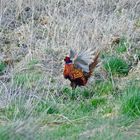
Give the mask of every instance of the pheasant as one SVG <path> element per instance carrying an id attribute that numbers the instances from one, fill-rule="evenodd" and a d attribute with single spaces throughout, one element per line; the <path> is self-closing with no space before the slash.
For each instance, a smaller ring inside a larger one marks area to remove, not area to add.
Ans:
<path id="1" fill-rule="evenodd" d="M 94 69 L 98 63 L 98 58 L 100 53 L 98 51 L 96 54 L 93 60 L 93 54 L 94 52 L 89 49 L 84 50 L 79 52 L 80 53 L 77 53 L 73 50 L 71 48 L 69 56 L 66 56 L 64 60 L 65 62 L 65 64 L 63 74 L 65 79 L 69 79 L 71 82 L 70 86 L 71 84 L 72 89 L 74 89 L 78 86 L 84 86 L 86 85 L 88 80 L 91 76 L 93 72 Z"/>

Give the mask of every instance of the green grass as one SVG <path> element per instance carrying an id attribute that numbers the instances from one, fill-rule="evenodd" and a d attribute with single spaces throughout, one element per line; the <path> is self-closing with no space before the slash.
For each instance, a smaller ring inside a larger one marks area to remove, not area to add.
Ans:
<path id="1" fill-rule="evenodd" d="M 39 63 L 39 61 L 38 60 L 34 58 L 34 59 L 31 60 L 27 65 L 29 69 L 33 69 L 35 65 Z"/>
<path id="2" fill-rule="evenodd" d="M 127 51 L 125 50 L 127 50 L 125 45 L 121 45 L 123 46 L 118 46 L 116 49 L 117 54 L 118 53 L 122 53 Z"/>
<path id="3" fill-rule="evenodd" d="M 55 0 L 49 1 L 45 0 L 33 1 L 25 1 L 3 0 L 0 6 L 1 8 L 0 47 L 0 140 L 126 140 L 140 140 L 140 95 L 139 67 L 139 62 L 137 65 L 137 57 L 140 58 L 139 43 L 140 26 L 139 11 L 139 3 L 132 0 L 127 1 L 110 0 L 106 1 L 96 0 L 95 1 L 89 0 L 78 1 L 74 0 L 68 1 Z M 92 77 L 85 87 L 78 87 L 73 91 L 69 85 L 69 82 L 63 78 L 64 57 L 69 54 L 69 49 L 71 48 L 77 51 L 87 48 L 94 50 L 101 50 L 101 55 L 98 57 L 100 62 L 93 73 Z M 9 65 L 3 63 L 5 58 L 13 61 L 13 65 Z M 133 79 L 132 74 L 137 78 L 137 84 L 128 83 Z M 133 68 L 129 72 L 130 64 Z"/>
<path id="4" fill-rule="evenodd" d="M 13 79 L 12 79 L 15 84 L 15 85 L 22 86 L 24 88 L 31 89 L 36 87 L 36 86 L 40 81 L 41 80 L 44 78 L 44 74 L 37 66 L 36 68 L 36 64 L 39 64 L 40 63 L 39 60 L 38 60 L 34 58 L 30 61 L 29 61 L 25 67 L 25 71 L 17 72 L 19 73 L 14 74 Z"/>
<path id="5" fill-rule="evenodd" d="M 103 66 L 106 71 L 113 75 L 117 75 L 119 76 L 122 75 L 120 76 L 127 75 L 129 71 L 129 67 L 126 61 L 121 58 L 115 56 L 112 56 L 105 58 Z"/>
<path id="6" fill-rule="evenodd" d="M 59 92 L 63 92 L 62 93 L 65 97 L 70 99 L 75 100 L 78 98 L 82 98 L 87 99 L 92 97 L 95 93 L 92 89 L 93 88 L 86 88 L 86 87 L 81 89 L 81 88 L 78 87 L 74 90 L 71 89 L 71 87 L 63 87 L 61 91 Z"/>
<path id="7" fill-rule="evenodd" d="M 13 80 L 14 78 L 14 83 L 17 85 L 21 85 L 26 88 L 30 88 L 30 89 L 34 87 L 35 87 L 39 80 L 43 78 L 43 77 L 42 73 L 41 73 L 37 71 L 34 71 L 30 72 L 26 72 L 18 73 L 14 76 Z"/>
<path id="8" fill-rule="evenodd" d="M 113 94 L 114 90 L 114 88 L 112 82 L 109 80 L 104 80 L 106 81 L 102 80 L 100 81 L 96 81 L 94 89 L 96 93 L 100 95 L 104 95 Z"/>
<path id="9" fill-rule="evenodd" d="M 100 98 L 102 97 L 98 98 L 100 97 L 96 98 L 93 98 L 91 102 L 94 107 L 96 108 L 101 105 L 104 105 L 106 103 L 106 99 L 104 98 Z"/>
<path id="10" fill-rule="evenodd" d="M 45 114 L 56 114 L 60 111 L 59 110 L 55 104 L 52 104 L 44 101 L 40 101 L 40 103 L 39 101 L 34 110 L 34 113 L 39 115 L 40 113 L 45 112 L 47 113 Z"/>
<path id="11" fill-rule="evenodd" d="M 129 116 L 134 117 L 139 117 L 140 115 L 140 88 L 136 86 L 130 86 L 130 87 L 126 89 L 125 93 L 123 93 L 122 102 L 121 108 L 122 112 L 123 113 Z"/>
<path id="12" fill-rule="evenodd" d="M 73 90 L 68 86 L 63 87 L 59 89 L 52 87 L 48 90 L 46 85 L 41 85 L 46 90 L 36 90 L 40 93 L 35 93 L 31 90 L 36 86 L 40 79 L 43 79 L 43 74 L 38 69 L 34 69 L 34 66 L 40 62 L 34 59 L 26 65 L 29 69 L 25 72 L 25 71 L 18 73 L 14 76 L 14 85 L 19 86 L 24 89 L 22 94 L 16 95 L 5 107 L 0 109 L 0 138 L 5 140 L 10 139 L 14 140 L 15 139 L 20 140 L 25 139 L 40 139 L 44 140 L 49 139 L 59 140 L 60 139 L 71 140 L 75 140 L 79 139 L 82 140 L 91 139 L 99 140 L 106 139 L 121 140 L 126 139 L 130 140 L 133 138 L 138 140 L 137 136 L 132 135 L 128 137 L 127 133 L 128 133 L 127 129 L 137 120 L 140 115 L 139 90 L 138 84 L 134 86 L 129 87 L 125 87 L 125 89 L 118 92 L 114 83 L 109 79 L 99 80 L 84 87 L 79 87 Z M 105 62 L 104 67 L 106 71 L 114 76 L 121 75 L 126 75 L 122 71 L 123 68 L 127 68 L 127 64 L 121 59 L 117 57 L 113 56 L 107 56 L 107 54 L 104 58 Z M 34 98 L 27 95 L 31 94 L 38 96 Z M 20 126 L 20 122 L 24 122 L 24 125 Z M 55 80 L 50 83 L 55 84 Z M 23 93 L 26 91 L 31 91 L 27 93 Z M 128 130 L 133 132 L 135 128 L 132 130 Z M 58 96 L 55 95 L 57 91 Z"/>
<path id="13" fill-rule="evenodd" d="M 8 120 L 14 121 L 13 120 L 15 121 L 19 119 L 22 119 L 27 115 L 28 111 L 29 113 L 31 108 L 29 108 L 26 106 L 27 100 L 25 97 L 26 96 L 23 96 L 19 95 L 21 96 L 17 97 L 9 102 L 5 108 L 2 108 L 0 111 L 0 116 L 2 117 L 6 116 L 4 117 Z"/>
<path id="14" fill-rule="evenodd" d="M 0 126 L 0 139 L 3 140 L 31 140 L 29 139 L 38 140 L 39 138 L 39 134 L 37 130 L 32 127 L 32 130 L 30 127 L 31 127 L 33 122 L 32 121 L 32 124 L 30 120 L 25 121 L 21 121 L 19 120 L 13 123 L 10 123 L 6 125 Z M 31 126 L 29 127 L 27 126 L 29 125 Z M 34 133 L 33 131 L 34 129 Z"/>
<path id="15" fill-rule="evenodd" d="M 5 63 L 0 61 L 0 74 L 5 70 L 6 66 L 6 64 Z"/>
<path id="16" fill-rule="evenodd" d="M 54 98 L 55 102 L 51 100 L 46 100 L 45 98 L 39 99 L 30 98 L 22 94 L 13 99 L 5 108 L 1 109 L 0 114 L 0 123 L 1 121 L 0 130 L 0 138 L 5 140 L 10 139 L 14 140 L 15 139 L 19 140 L 26 139 L 43 139 L 41 140 L 52 139 L 57 140 L 62 139 L 71 140 L 82 139 L 93 139 L 97 140 L 108 139 L 120 140 L 127 139 L 133 139 L 134 135 L 128 137 L 126 128 L 130 126 L 135 120 L 139 115 L 139 111 L 137 110 L 139 107 L 139 87 L 132 87 L 125 89 L 125 92 L 122 92 L 121 97 L 112 95 L 112 88 L 108 88 L 108 94 L 98 94 L 96 93 L 91 96 L 82 96 L 87 92 L 93 92 L 93 87 L 89 85 L 89 88 L 79 88 L 75 90 L 75 91 L 68 87 L 63 88 L 61 95 L 58 100 L 55 96 Z M 76 94 L 75 98 L 71 98 L 71 93 Z M 20 127 L 20 122 L 25 122 L 25 124 Z M 134 113 L 129 114 L 131 109 Z M 134 139 L 138 140 L 138 136 Z M 65 95 L 68 98 L 64 98 Z M 111 84 L 106 84 L 107 86 Z M 137 114 L 136 116 L 133 114 Z M 35 133 L 33 132 L 38 131 Z M 19 131 L 16 130 L 19 129 Z"/>
<path id="17" fill-rule="evenodd" d="M 115 51 L 120 54 L 121 53 L 122 53 L 126 52 L 129 46 L 129 44 L 127 40 L 128 39 L 122 38 L 121 38 L 119 42 L 120 43 L 114 46 L 115 47 Z"/>

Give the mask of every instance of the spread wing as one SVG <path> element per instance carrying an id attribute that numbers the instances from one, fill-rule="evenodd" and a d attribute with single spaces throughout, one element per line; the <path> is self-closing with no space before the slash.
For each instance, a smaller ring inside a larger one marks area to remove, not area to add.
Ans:
<path id="1" fill-rule="evenodd" d="M 70 53 L 69 57 L 72 59 L 74 59 L 77 54 L 75 50 L 70 49 Z"/>
<path id="2" fill-rule="evenodd" d="M 89 64 L 91 64 L 93 60 L 94 55 L 94 51 L 90 49 L 85 49 L 81 51 L 77 54 L 76 53 L 74 50 L 70 50 L 70 57 L 73 58 L 74 58 L 74 65 L 76 68 L 80 68 L 81 69 L 85 72 L 89 72 Z"/>

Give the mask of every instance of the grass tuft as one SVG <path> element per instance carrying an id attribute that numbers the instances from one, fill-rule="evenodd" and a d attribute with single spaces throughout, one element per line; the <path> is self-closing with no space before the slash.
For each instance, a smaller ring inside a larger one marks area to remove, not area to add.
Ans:
<path id="1" fill-rule="evenodd" d="M 122 53 L 126 52 L 129 46 L 129 44 L 125 38 L 121 38 L 119 42 L 119 44 L 115 45 L 115 48 L 116 52 L 120 54 L 121 53 Z"/>
<path id="2" fill-rule="evenodd" d="M 122 103 L 121 107 L 122 113 L 129 115 L 127 116 L 135 117 L 139 117 L 140 115 L 140 88 L 135 86 L 131 86 L 127 89 L 126 89 L 125 93 L 123 93 L 124 95 L 123 96 Z"/>
<path id="3" fill-rule="evenodd" d="M 127 75 L 129 71 L 129 67 L 126 61 L 121 58 L 119 58 L 115 56 L 111 56 L 107 58 L 106 58 L 103 65 L 105 70 L 111 74 L 114 75 L 119 75 L 117 76 L 123 75 Z"/>
<path id="4" fill-rule="evenodd" d="M 96 108 L 101 105 L 104 105 L 106 103 L 106 99 L 102 97 L 100 99 L 99 97 L 97 98 L 92 99 L 91 104 L 92 102 L 92 105 Z"/>

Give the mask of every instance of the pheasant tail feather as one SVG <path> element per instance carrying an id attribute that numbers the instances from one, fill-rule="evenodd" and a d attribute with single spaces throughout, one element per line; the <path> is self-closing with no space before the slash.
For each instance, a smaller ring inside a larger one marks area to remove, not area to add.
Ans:
<path id="1" fill-rule="evenodd" d="M 98 63 L 98 59 L 100 52 L 98 52 L 95 57 L 93 62 L 89 65 L 89 72 L 86 76 L 87 80 L 92 74 L 94 69 Z"/>

